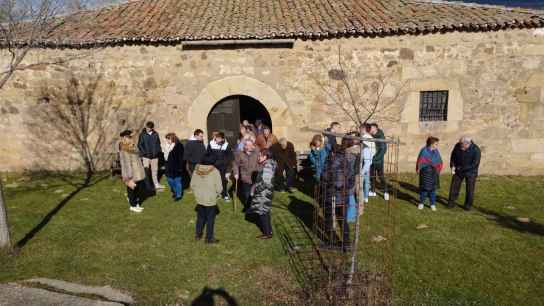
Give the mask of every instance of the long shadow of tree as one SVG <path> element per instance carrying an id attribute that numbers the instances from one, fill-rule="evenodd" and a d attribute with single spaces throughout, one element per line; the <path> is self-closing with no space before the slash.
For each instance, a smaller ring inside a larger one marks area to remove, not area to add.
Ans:
<path id="1" fill-rule="evenodd" d="M 16 244 L 15 249 L 19 251 L 39 232 L 44 228 L 59 211 L 69 203 L 71 199 L 84 189 L 90 187 L 104 179 L 106 176 L 95 178 L 95 174 L 100 170 L 107 169 L 116 155 L 117 150 L 116 146 L 119 132 L 128 128 L 139 129 L 147 119 L 150 113 L 149 105 L 137 106 L 133 105 L 126 107 L 119 99 L 115 99 L 115 81 L 105 79 L 105 73 L 97 69 L 91 64 L 88 69 L 80 70 L 69 67 L 60 72 L 58 78 L 54 78 L 55 82 L 44 81 L 40 89 L 41 97 L 25 118 L 24 123 L 30 134 L 27 147 L 34 163 L 33 170 L 44 170 L 47 175 L 51 175 L 72 186 L 76 189 L 58 204 L 28 233 Z M 81 170 L 85 171 L 83 182 L 67 173 L 58 170 Z M 50 171 L 57 171 L 53 176 Z"/>
<path id="2" fill-rule="evenodd" d="M 87 188 L 91 187 L 99 183 L 110 176 L 104 175 L 94 178 L 89 179 L 86 175 L 81 183 L 74 183 L 74 177 L 70 175 L 66 177 L 62 175 L 54 175 L 54 177 L 62 180 L 67 182 L 73 186 L 77 188 L 69 194 L 64 198 L 50 211 L 44 216 L 44 218 L 21 239 L 15 244 L 14 250 L 16 254 L 20 253 L 22 249 L 26 246 L 28 242 L 34 238 L 69 202 L 78 194 L 83 190 Z"/>

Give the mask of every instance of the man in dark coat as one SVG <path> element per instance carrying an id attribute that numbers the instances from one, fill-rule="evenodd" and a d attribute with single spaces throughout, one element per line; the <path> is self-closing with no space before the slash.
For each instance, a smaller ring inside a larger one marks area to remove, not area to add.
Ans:
<path id="1" fill-rule="evenodd" d="M 184 155 L 184 159 L 186 162 L 187 172 L 192 175 L 196 165 L 199 164 L 206 153 L 206 148 L 203 141 L 204 136 L 204 132 L 200 129 L 196 129 L 193 134 L 193 136 L 187 143 L 185 147 Z"/>
<path id="2" fill-rule="evenodd" d="M 223 132 L 218 132 L 215 137 L 215 138 L 211 140 L 208 146 L 207 152 L 214 160 L 214 166 L 220 171 L 223 187 L 222 196 L 226 202 L 230 202 L 230 198 L 228 194 L 228 179 L 226 175 L 231 167 L 232 162 L 234 158 L 232 150 L 229 144 L 226 140 Z"/>
<path id="3" fill-rule="evenodd" d="M 294 147 L 294 145 L 285 138 L 281 138 L 278 143 L 274 144 L 271 149 L 274 159 L 277 163 L 276 172 L 276 188 L 281 191 L 285 191 L 290 192 L 294 184 L 296 174 L 297 160 L 297 156 Z"/>
<path id="4" fill-rule="evenodd" d="M 164 186 L 159 183 L 158 176 L 159 158 L 161 154 L 162 156 L 162 151 L 159 134 L 154 130 L 154 123 L 150 121 L 147 122 L 145 127 L 140 134 L 138 144 L 138 148 L 145 168 L 150 168 L 151 172 L 152 179 L 156 189 L 164 189 Z"/>
<path id="5" fill-rule="evenodd" d="M 462 182 L 466 179 L 466 197 L 464 205 L 464 209 L 468 211 L 470 210 L 473 204 L 475 187 L 481 156 L 481 152 L 478 146 L 472 142 L 470 138 L 465 136 L 461 138 L 459 142 L 455 146 L 451 154 L 450 165 L 453 174 L 452 181 L 450 188 L 448 207 L 453 209 L 455 206 L 455 201 L 457 200 Z"/>
<path id="6" fill-rule="evenodd" d="M 384 170 L 384 163 L 385 155 L 387 151 L 387 144 L 384 142 L 376 142 L 376 151 L 373 158 L 371 169 L 371 176 L 374 181 L 372 185 L 375 189 L 377 185 L 377 179 L 379 178 L 384 190 L 384 199 L 387 200 L 389 199 L 388 189 L 388 185 L 385 177 Z M 385 140 L 385 136 L 383 130 L 381 130 L 375 122 L 370 125 L 370 133 L 372 137 L 381 140 Z M 375 191 L 370 193 L 371 196 L 376 196 Z"/>

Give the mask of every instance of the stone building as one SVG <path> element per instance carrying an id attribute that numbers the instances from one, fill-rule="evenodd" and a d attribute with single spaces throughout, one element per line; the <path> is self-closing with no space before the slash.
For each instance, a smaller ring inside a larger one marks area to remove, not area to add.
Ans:
<path id="1" fill-rule="evenodd" d="M 482 172 L 490 174 L 544 174 L 544 12 L 488 6 L 459 4 L 441 1 L 393 0 L 256 0 L 252 1 L 230 0 L 141 0 L 93 11 L 87 11 L 63 18 L 38 50 L 32 50 L 26 62 L 85 54 L 69 63 L 72 70 L 97 66 L 104 71 L 104 77 L 115 85 L 114 98 L 129 108 L 135 105 L 149 105 L 160 134 L 173 131 L 185 138 L 196 128 L 222 128 L 232 135 L 240 119 L 262 118 L 271 123 L 274 133 L 292 140 L 298 150 L 307 150 L 312 134 L 303 128 L 325 128 L 332 120 L 341 120 L 350 125 L 346 118 L 336 113 L 330 99 L 319 84 L 335 84 L 333 69 L 337 68 L 339 45 L 347 67 L 363 72 L 361 77 L 387 73 L 392 80 L 384 95 L 391 94 L 402 86 L 402 93 L 390 111 L 397 119 L 379 121 L 386 133 L 401 138 L 400 170 L 413 172 L 417 153 L 428 135 L 440 137 L 443 157 L 447 160 L 452 146 L 461 135 L 471 135 L 483 150 Z M 25 121 L 41 99 L 38 83 L 45 80 L 59 80 L 59 70 L 57 66 L 37 65 L 23 71 L 18 71 L 3 90 L 0 99 L 0 171 L 15 171 L 34 167 L 34 154 L 27 154 L 29 134 Z M 61 158 L 51 158 L 54 163 L 69 167 Z M 0 63 L 3 67 L 7 57 L 2 55 Z"/>

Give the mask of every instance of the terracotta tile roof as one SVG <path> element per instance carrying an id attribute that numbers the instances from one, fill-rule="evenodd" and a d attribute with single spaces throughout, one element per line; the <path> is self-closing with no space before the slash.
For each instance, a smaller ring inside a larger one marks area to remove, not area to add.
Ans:
<path id="1" fill-rule="evenodd" d="M 532 28 L 544 26 L 544 11 L 520 9 L 509 9 L 502 7 L 457 4 L 441 1 L 395 0 L 142 0 L 92 11 L 87 11 L 66 17 L 43 43 L 52 46 L 78 46 L 100 44 L 114 44 L 131 42 L 164 43 L 193 40 L 254 39 L 296 38 L 301 39 L 330 38 L 342 36 L 398 35 L 450 31 L 487 31 L 511 28 Z"/>

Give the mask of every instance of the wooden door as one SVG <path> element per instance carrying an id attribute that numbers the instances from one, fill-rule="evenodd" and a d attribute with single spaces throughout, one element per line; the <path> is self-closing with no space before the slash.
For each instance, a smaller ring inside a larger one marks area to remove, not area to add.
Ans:
<path id="1" fill-rule="evenodd" d="M 214 107 L 208 116 L 207 121 L 208 139 L 211 140 L 213 131 L 220 131 L 224 133 L 226 138 L 231 145 L 232 149 L 236 144 L 239 136 L 240 114 L 240 102 L 238 97 L 231 97 L 223 100 Z"/>

